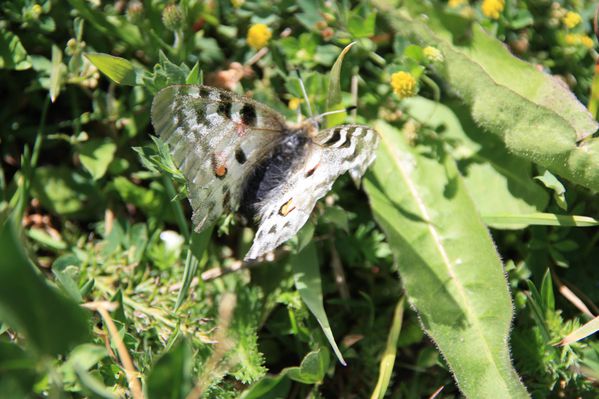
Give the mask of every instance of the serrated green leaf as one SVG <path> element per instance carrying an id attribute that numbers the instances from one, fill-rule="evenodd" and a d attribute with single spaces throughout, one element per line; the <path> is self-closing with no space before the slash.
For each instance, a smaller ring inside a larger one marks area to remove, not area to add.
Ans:
<path id="1" fill-rule="evenodd" d="M 445 14 L 439 9 L 422 2 L 410 1 L 405 3 L 410 15 L 390 9 L 388 4 L 377 2 L 393 28 L 404 34 L 428 45 L 433 45 L 443 52 L 445 63 L 439 70 L 447 84 L 453 88 L 470 108 L 474 120 L 486 130 L 500 138 L 512 153 L 532 161 L 574 182 L 595 190 L 599 189 L 599 138 L 589 138 L 597 129 L 597 123 L 586 109 L 558 79 L 539 71 L 535 66 L 515 58 L 502 43 L 484 31 L 482 27 L 458 16 Z M 416 16 L 427 15 L 426 23 Z"/>
<path id="2" fill-rule="evenodd" d="M 467 397 L 499 397 L 524 398 L 528 395 L 511 364 L 507 343 L 512 312 L 512 306 L 502 266 L 490 236 L 477 214 L 454 163 L 445 153 L 438 154 L 439 159 L 422 155 L 421 150 L 408 145 L 400 132 L 385 123 L 379 122 L 374 125 L 381 137 L 381 144 L 374 164 L 364 183 L 375 218 L 385 233 L 396 260 L 409 301 L 419 314 L 424 328 L 435 342 L 452 370 L 459 387 Z"/>
<path id="3" fill-rule="evenodd" d="M 295 286 L 304 302 L 310 311 L 316 318 L 332 348 L 341 364 L 346 365 L 345 361 L 335 341 L 323 304 L 323 299 L 320 274 L 316 250 L 313 243 L 310 243 L 302 250 L 298 254 L 291 256 L 290 261 L 294 275 Z"/>
<path id="4" fill-rule="evenodd" d="M 91 139 L 79 145 L 78 149 L 80 160 L 85 169 L 90 173 L 94 180 L 98 180 L 104 176 L 111 162 L 113 161 L 116 150 L 116 144 L 109 139 Z"/>
<path id="5" fill-rule="evenodd" d="M 141 78 L 131 62 L 123 58 L 113 56 L 108 54 L 100 53 L 86 53 L 85 56 L 93 64 L 98 68 L 98 70 L 104 74 L 117 84 L 134 86 Z"/>

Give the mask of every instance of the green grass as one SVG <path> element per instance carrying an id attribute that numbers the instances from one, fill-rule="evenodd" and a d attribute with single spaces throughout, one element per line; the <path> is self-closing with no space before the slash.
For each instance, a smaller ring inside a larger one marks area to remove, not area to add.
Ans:
<path id="1" fill-rule="evenodd" d="M 442 389 L 439 397 L 502 398 L 596 398 L 599 393 L 599 345 L 597 341 L 599 230 L 599 139 L 596 134 L 597 85 L 594 74 L 593 3 L 508 0 L 497 18 L 485 14 L 482 2 L 404 2 L 391 9 L 385 2 L 257 1 L 207 2 L 188 0 L 166 6 L 160 2 L 16 1 L 0 4 L 0 326 L 0 396 L 19 398 L 200 398 L 423 398 Z M 305 83 L 311 106 L 319 112 L 357 105 L 356 111 L 326 119 L 329 124 L 355 122 L 372 126 L 381 137 L 376 159 L 358 188 L 348 176 L 341 176 L 297 236 L 275 251 L 274 259 L 253 264 L 240 262 L 252 243 L 253 231 L 236 215 L 224 215 L 212 228 L 193 233 L 185 179 L 149 123 L 152 97 L 167 85 L 209 83 L 247 94 L 296 121 L 298 108 L 307 114 L 297 73 Z M 262 49 L 251 48 L 246 34 L 254 24 L 265 24 L 273 34 Z M 568 10 L 583 17 L 575 27 L 563 22 Z M 392 87 L 392 75 L 405 71 L 402 90 Z"/>

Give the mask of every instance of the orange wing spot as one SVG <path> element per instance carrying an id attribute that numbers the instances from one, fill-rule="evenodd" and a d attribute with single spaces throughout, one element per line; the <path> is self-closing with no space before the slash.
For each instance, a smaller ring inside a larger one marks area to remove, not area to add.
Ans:
<path id="1" fill-rule="evenodd" d="M 220 154 L 213 154 L 212 157 L 212 165 L 215 176 L 219 178 L 224 178 L 228 171 L 225 162 L 224 162 L 222 154 L 218 153 Z"/>
<path id="2" fill-rule="evenodd" d="M 224 177 L 227 173 L 227 168 L 223 165 L 218 165 L 214 170 L 216 176 L 219 177 Z"/>
<path id="3" fill-rule="evenodd" d="M 295 207 L 292 203 L 292 199 L 289 199 L 286 203 L 282 205 L 279 211 L 279 212 L 282 216 L 286 216 L 292 211 L 296 208 Z"/>
<path id="4" fill-rule="evenodd" d="M 236 131 L 238 135 L 238 136 L 242 137 L 245 135 L 246 131 L 246 125 L 245 125 L 242 123 L 237 123 L 236 126 Z"/>

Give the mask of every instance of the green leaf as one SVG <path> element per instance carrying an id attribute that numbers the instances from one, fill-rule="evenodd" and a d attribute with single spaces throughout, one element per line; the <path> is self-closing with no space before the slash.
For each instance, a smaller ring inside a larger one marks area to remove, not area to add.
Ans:
<path id="1" fill-rule="evenodd" d="M 131 62 L 125 59 L 102 53 L 86 53 L 85 55 L 88 60 L 97 67 L 99 71 L 103 73 L 117 84 L 135 86 L 141 79 L 141 75 L 136 70 Z"/>
<path id="2" fill-rule="evenodd" d="M 104 176 L 111 162 L 113 161 L 116 150 L 116 144 L 109 139 L 91 139 L 79 145 L 78 150 L 81 163 L 92 176 L 94 180 L 97 180 Z"/>
<path id="3" fill-rule="evenodd" d="M 78 285 L 76 281 L 76 276 L 78 275 L 79 271 L 80 260 L 75 256 L 71 254 L 67 254 L 60 257 L 55 260 L 52 266 L 52 272 L 64 290 L 72 299 L 78 303 L 83 301 Z"/>
<path id="4" fill-rule="evenodd" d="M 30 392 L 32 387 L 38 378 L 35 373 L 36 367 L 36 360 L 31 353 L 27 352 L 17 345 L 2 338 L 0 341 L 0 376 L 0 386 L 2 393 L 5 397 L 27 397 L 24 392 Z M 23 395 L 15 395 L 16 392 L 7 393 L 6 386 L 14 386 L 13 390 L 20 390 Z"/>
<path id="5" fill-rule="evenodd" d="M 482 27 L 456 15 L 444 15 L 441 11 L 422 2 L 410 1 L 405 3 L 411 17 L 393 10 L 384 2 L 377 2 L 393 28 L 402 34 L 412 37 L 426 45 L 434 45 L 444 54 L 444 68 L 439 69 L 445 82 L 457 92 L 471 109 L 473 119 L 486 130 L 500 138 L 511 153 L 532 161 L 574 182 L 595 190 L 599 189 L 599 138 L 589 138 L 597 129 L 597 123 L 586 109 L 558 79 L 540 71 L 534 66 L 518 59 L 511 54 L 504 44 L 485 32 Z M 426 23 L 416 16 L 427 15 Z"/>
<path id="6" fill-rule="evenodd" d="M 253 385 L 241 395 L 240 399 L 278 399 L 287 398 L 290 390 L 291 382 L 287 377 L 286 379 L 283 372 L 279 375 L 275 376 L 265 376 L 259 381 Z"/>
<path id="7" fill-rule="evenodd" d="M 590 227 L 599 225 L 599 220 L 590 217 L 571 215 L 563 215 L 548 213 L 533 213 L 535 214 L 521 215 L 482 215 L 482 218 L 485 223 L 499 229 L 504 228 L 512 229 L 524 225 L 540 225 L 561 226 L 584 227 Z"/>
<path id="8" fill-rule="evenodd" d="M 543 210 L 548 203 L 548 196 L 545 190 L 532 179 L 532 164 L 509 153 L 503 143 L 497 137 L 481 131 L 470 118 L 465 107 L 454 104 L 450 107 L 419 97 L 415 97 L 402 100 L 410 116 L 426 126 L 434 129 L 443 140 L 451 144 L 450 152 L 457 161 L 469 194 L 473 199 L 480 214 L 529 214 Z M 522 228 L 528 225 L 524 223 L 520 225 L 509 226 L 513 228 Z"/>
<path id="9" fill-rule="evenodd" d="M 192 375 L 193 361 L 190 344 L 186 339 L 181 339 L 172 346 L 169 351 L 162 355 L 156 362 L 150 371 L 147 378 L 147 388 L 148 398 L 171 399 L 184 399 L 192 387 Z"/>
<path id="10" fill-rule="evenodd" d="M 542 182 L 545 186 L 553 191 L 553 197 L 559 207 L 564 210 L 567 210 L 567 203 L 565 198 L 565 194 L 566 190 L 562 183 L 550 172 L 546 170 L 543 175 L 534 177 L 538 180 Z"/>
<path id="11" fill-rule="evenodd" d="M 363 17 L 361 14 L 361 9 L 356 9 L 358 10 L 353 11 L 348 20 L 347 27 L 349 32 L 353 38 L 365 38 L 373 36 L 375 32 L 376 10 L 374 10 L 367 12 L 367 16 Z"/>
<path id="12" fill-rule="evenodd" d="M 553 289 L 553 285 L 551 276 L 551 272 L 548 268 L 544 276 L 542 281 L 540 293 L 542 302 L 545 310 L 549 312 L 555 311 L 555 299 Z"/>
<path id="13" fill-rule="evenodd" d="M 66 67 L 62 63 L 62 57 L 63 59 L 62 51 L 55 44 L 52 47 L 51 72 L 50 70 L 50 86 L 49 90 L 50 96 L 51 101 L 54 102 L 58 96 L 60 92 L 62 85 L 62 80 L 64 71 Z"/>
<path id="14" fill-rule="evenodd" d="M 328 93 L 326 107 L 326 111 L 331 111 L 343 109 L 342 99 L 340 85 L 340 77 L 341 69 L 344 57 L 356 42 L 352 42 L 342 50 L 330 71 L 329 78 Z M 345 118 L 345 113 L 335 114 L 326 116 L 326 126 L 333 126 L 343 122 Z"/>
<path id="15" fill-rule="evenodd" d="M 40 353 L 52 355 L 64 354 L 72 347 L 89 339 L 88 320 L 88 314 L 73 301 L 62 295 L 55 289 L 49 286 L 41 276 L 35 271 L 34 267 L 27 258 L 23 248 L 17 237 L 18 232 L 11 223 L 7 221 L 0 232 L 0 290 L 0 319 L 27 337 L 27 342 Z"/>
<path id="16" fill-rule="evenodd" d="M 319 384 L 323 381 L 325 374 L 328 369 L 330 361 L 328 351 L 321 348 L 311 352 L 306 355 L 302 361 L 299 367 L 292 367 L 284 369 L 283 371 L 287 377 L 295 381 L 305 384 Z"/>
<path id="17" fill-rule="evenodd" d="M 186 78 L 186 84 L 202 84 L 203 82 L 203 74 L 199 67 L 199 63 L 197 61 L 196 63 L 192 69 L 189 73 Z"/>
<path id="18" fill-rule="evenodd" d="M 396 259 L 408 300 L 420 316 L 424 329 L 434 341 L 448 363 L 461 390 L 468 397 L 499 397 L 524 398 L 528 395 L 511 364 L 507 343 L 512 312 L 512 306 L 503 268 L 488 232 L 479 217 L 453 161 L 443 152 L 438 154 L 439 159 L 421 154 L 426 150 L 408 146 L 400 132 L 380 121 L 375 126 L 381 137 L 381 144 L 371 173 L 367 175 L 364 186 L 369 197 L 375 218 L 385 233 Z"/>
<path id="19" fill-rule="evenodd" d="M 312 242 L 300 252 L 290 258 L 290 261 L 294 275 L 295 286 L 304 302 L 310 311 L 316 318 L 332 348 L 341 364 L 346 365 L 345 361 L 335 341 L 323 304 L 323 299 L 320 274 L 316 250 Z"/>
<path id="20" fill-rule="evenodd" d="M 65 166 L 58 167 L 48 166 L 43 166 L 35 168 L 32 184 L 34 197 L 38 198 L 43 206 L 55 214 L 71 217 L 80 216 L 90 217 L 93 216 L 94 207 L 102 202 L 103 197 L 96 187 L 92 185 L 88 177 L 81 172 L 75 171 Z"/>
<path id="21" fill-rule="evenodd" d="M 126 43 L 132 48 L 137 49 L 141 49 L 144 43 L 141 32 L 137 26 L 127 21 L 126 16 L 121 16 L 109 15 L 101 11 L 101 8 L 96 8 L 90 3 L 84 0 L 68 0 L 68 2 L 78 13 L 85 20 L 104 35 L 113 38 L 119 39 Z"/>
<path id="22" fill-rule="evenodd" d="M 26 70 L 32 67 L 31 60 L 21 43 L 19 37 L 4 28 L 0 30 L 0 69 Z"/>
<path id="23" fill-rule="evenodd" d="M 387 339 L 386 347 L 380 362 L 379 371 L 379 377 L 375 388 L 371 396 L 371 399 L 381 399 L 385 396 L 392 374 L 396 356 L 399 337 L 402 325 L 405 300 L 405 296 L 402 296 L 396 305 L 391 327 Z"/>

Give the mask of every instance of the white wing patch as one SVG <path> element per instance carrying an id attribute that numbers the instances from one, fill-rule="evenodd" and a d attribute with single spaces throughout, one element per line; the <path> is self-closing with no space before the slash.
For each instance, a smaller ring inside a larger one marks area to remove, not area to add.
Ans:
<path id="1" fill-rule="evenodd" d="M 285 127 L 284 119 L 275 111 L 264 105 L 230 92 L 205 86 L 189 85 L 174 85 L 161 90 L 154 98 L 151 114 L 154 127 L 159 136 L 169 145 L 174 160 L 187 179 L 189 198 L 192 206 L 194 230 L 198 231 L 216 221 L 221 213 L 236 210 L 239 204 L 243 182 L 255 164 L 261 160 L 277 142 Z"/>
<path id="2" fill-rule="evenodd" d="M 344 125 L 319 132 L 310 144 L 305 160 L 301 164 L 278 189 L 273 191 L 270 196 L 259 204 L 259 213 L 260 223 L 253 244 L 245 258 L 247 260 L 254 259 L 274 249 L 295 235 L 308 219 L 317 201 L 329 192 L 337 177 L 348 171 L 353 179 L 358 182 L 374 159 L 379 139 L 375 131 L 365 126 L 355 125 Z"/>

